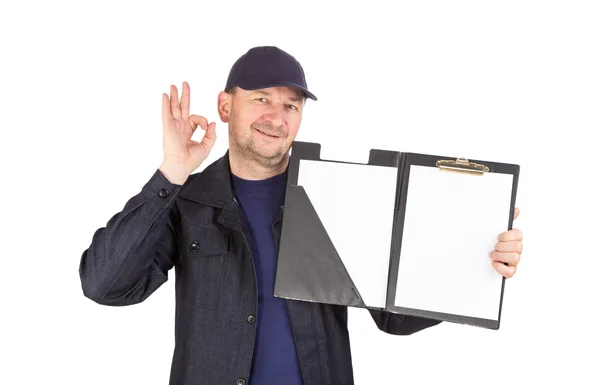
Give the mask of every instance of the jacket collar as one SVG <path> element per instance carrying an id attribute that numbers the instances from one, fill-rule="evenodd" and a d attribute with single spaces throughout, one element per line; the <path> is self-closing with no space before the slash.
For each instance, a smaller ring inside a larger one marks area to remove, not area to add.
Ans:
<path id="1" fill-rule="evenodd" d="M 208 166 L 201 172 L 190 176 L 186 184 L 182 189 L 179 196 L 184 199 L 211 206 L 222 208 L 226 205 L 228 201 L 233 200 L 230 165 L 229 158 L 229 149 L 223 156 Z"/>
<path id="2" fill-rule="evenodd" d="M 229 156 L 229 149 L 223 156 L 208 166 L 201 172 L 190 175 L 179 195 L 183 199 L 215 207 L 221 209 L 217 221 L 223 225 L 236 231 L 240 232 L 244 232 L 244 226 L 241 220 L 241 214 L 232 192 L 231 175 Z"/>
<path id="3" fill-rule="evenodd" d="M 238 209 L 238 205 L 233 193 L 229 155 L 229 149 L 223 156 L 208 166 L 201 172 L 190 175 L 179 195 L 181 198 L 222 209 L 217 221 L 230 228 L 241 231 L 243 226 L 240 220 L 240 213 Z M 283 221 L 283 216 L 284 206 L 281 206 L 277 222 Z"/>

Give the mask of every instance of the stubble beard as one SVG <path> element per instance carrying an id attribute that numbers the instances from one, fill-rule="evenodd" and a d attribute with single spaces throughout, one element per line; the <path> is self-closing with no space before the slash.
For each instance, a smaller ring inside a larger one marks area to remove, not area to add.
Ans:
<path id="1" fill-rule="evenodd" d="M 258 164 L 266 168 L 275 168 L 279 167 L 286 161 L 289 149 L 279 147 L 277 150 L 271 152 L 270 154 L 260 150 L 255 144 L 252 139 L 252 132 L 247 136 L 240 135 L 240 131 L 235 116 L 232 116 L 229 127 L 230 145 L 241 160 Z M 265 125 L 253 123 L 250 130 L 259 129 L 264 129 L 265 131 L 274 133 L 279 136 L 285 138 L 286 136 L 284 130 L 278 130 L 269 125 Z"/>

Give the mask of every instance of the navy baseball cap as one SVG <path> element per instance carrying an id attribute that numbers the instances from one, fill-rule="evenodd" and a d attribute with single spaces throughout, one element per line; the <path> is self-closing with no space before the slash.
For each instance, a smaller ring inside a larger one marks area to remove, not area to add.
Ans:
<path id="1" fill-rule="evenodd" d="M 316 101 L 317 97 L 308 90 L 303 69 L 299 62 L 291 55 L 275 46 L 262 46 L 251 48 L 234 63 L 230 71 L 227 81 L 225 89 L 236 86 L 246 90 L 251 90 L 279 86 L 287 86 L 295 88 L 303 92 L 307 97 Z"/>

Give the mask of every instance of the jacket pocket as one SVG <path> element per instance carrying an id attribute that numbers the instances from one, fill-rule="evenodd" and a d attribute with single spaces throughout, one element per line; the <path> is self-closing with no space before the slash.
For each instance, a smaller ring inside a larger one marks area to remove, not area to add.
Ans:
<path id="1" fill-rule="evenodd" d="M 224 274 L 224 261 L 230 253 L 230 237 L 227 231 L 214 225 L 190 226 L 182 238 L 181 258 L 176 280 L 176 289 L 179 302 L 192 307 L 203 309 L 215 309 L 218 305 Z"/>

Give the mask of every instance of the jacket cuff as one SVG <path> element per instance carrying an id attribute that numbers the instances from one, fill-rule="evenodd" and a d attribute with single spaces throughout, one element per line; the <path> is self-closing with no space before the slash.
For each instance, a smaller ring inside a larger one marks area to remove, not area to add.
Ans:
<path id="1" fill-rule="evenodd" d="M 172 203 L 178 195 L 184 185 L 181 185 L 172 183 L 161 173 L 159 169 L 156 169 L 149 181 L 143 186 L 142 191 L 149 199 L 159 206 L 166 207 Z"/>

